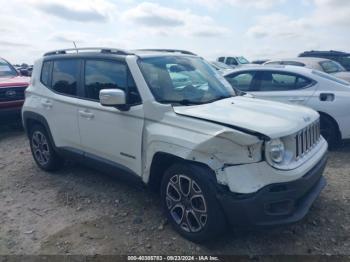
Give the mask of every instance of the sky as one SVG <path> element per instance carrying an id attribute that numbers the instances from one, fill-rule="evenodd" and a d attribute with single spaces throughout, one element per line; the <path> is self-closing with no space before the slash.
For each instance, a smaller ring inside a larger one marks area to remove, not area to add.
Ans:
<path id="1" fill-rule="evenodd" d="M 183 0 L 169 1 L 151 0 L 145 1 L 125 0 L 0 0 L 0 56 L 14 63 L 32 63 L 46 51 L 73 47 L 73 40 L 79 48 L 95 46 L 127 49 L 148 48 L 169 48 L 190 50 L 211 61 L 222 55 L 242 55 L 249 59 L 269 59 L 295 57 L 302 51 L 311 50 L 337 50 L 350 51 L 350 0 Z"/>

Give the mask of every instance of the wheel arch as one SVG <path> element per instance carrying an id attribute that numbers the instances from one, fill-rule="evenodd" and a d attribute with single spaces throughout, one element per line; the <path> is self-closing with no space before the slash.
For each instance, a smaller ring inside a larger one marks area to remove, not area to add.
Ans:
<path id="1" fill-rule="evenodd" d="M 159 192 L 161 184 L 162 179 L 165 172 L 172 164 L 177 163 L 184 163 L 197 165 L 212 171 L 213 175 L 216 181 L 216 178 L 214 170 L 204 163 L 196 161 L 188 160 L 170 153 L 164 152 L 158 152 L 153 155 L 152 163 L 151 161 L 150 173 L 148 182 L 148 186 L 155 192 Z"/>
<path id="2" fill-rule="evenodd" d="M 320 118 L 325 117 L 329 119 L 335 124 L 338 134 L 337 133 L 338 139 L 339 140 L 343 139 L 342 138 L 342 134 L 340 129 L 339 126 L 338 122 L 330 115 L 324 112 L 320 111 L 317 112 L 320 114 Z"/>
<path id="3" fill-rule="evenodd" d="M 26 133 L 29 138 L 31 128 L 36 125 L 40 125 L 43 126 L 49 137 L 50 141 L 52 144 L 55 150 L 56 150 L 56 148 L 47 120 L 43 116 L 37 113 L 33 112 L 25 111 L 27 112 L 23 112 L 23 125 Z"/>

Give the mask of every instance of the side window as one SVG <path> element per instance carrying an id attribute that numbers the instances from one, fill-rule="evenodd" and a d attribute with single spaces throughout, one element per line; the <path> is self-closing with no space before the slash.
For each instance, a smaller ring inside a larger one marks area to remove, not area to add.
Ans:
<path id="1" fill-rule="evenodd" d="M 270 72 L 266 71 L 263 75 L 261 80 L 260 91 L 284 91 L 300 89 L 305 87 L 311 84 L 311 80 L 305 78 L 297 75 L 286 73 L 280 72 Z"/>
<path id="2" fill-rule="evenodd" d="M 79 73 L 79 69 L 80 61 L 75 59 L 60 60 L 54 61 L 53 67 L 52 78 L 52 89 L 57 92 L 62 94 L 76 96 L 77 94 L 77 81 Z"/>
<path id="3" fill-rule="evenodd" d="M 296 89 L 301 89 L 306 87 L 310 85 L 311 83 L 312 85 L 312 80 L 302 77 L 298 77 L 296 85 Z"/>
<path id="4" fill-rule="evenodd" d="M 50 78 L 51 68 L 52 62 L 50 61 L 46 61 L 44 62 L 43 62 L 41 74 L 40 80 L 42 84 L 48 87 L 50 87 Z"/>
<path id="5" fill-rule="evenodd" d="M 218 61 L 224 63 L 225 58 L 223 57 L 219 57 Z"/>
<path id="6" fill-rule="evenodd" d="M 126 64 L 121 63 L 113 61 L 93 60 L 87 60 L 85 63 L 85 96 L 90 99 L 98 101 L 99 97 L 100 90 L 105 89 L 120 89 L 126 92 L 130 93 L 127 95 L 128 103 L 131 104 L 139 103 L 141 100 L 135 84 L 132 78 L 127 69 Z"/>
<path id="7" fill-rule="evenodd" d="M 232 87 L 245 92 L 251 91 L 253 90 L 250 90 L 255 74 L 255 72 L 247 72 L 236 75 L 229 75 L 225 77 L 227 81 L 231 84 Z"/>
<path id="8" fill-rule="evenodd" d="M 228 57 L 227 60 L 227 64 L 230 65 L 238 65 L 238 64 L 235 58 L 231 57 Z"/>

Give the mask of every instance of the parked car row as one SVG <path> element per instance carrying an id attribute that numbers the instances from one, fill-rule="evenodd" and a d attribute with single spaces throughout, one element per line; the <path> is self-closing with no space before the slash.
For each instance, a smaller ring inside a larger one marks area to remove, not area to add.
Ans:
<path id="1" fill-rule="evenodd" d="M 299 53 L 299 57 L 312 57 L 323 58 L 331 60 L 336 61 L 342 65 L 347 71 L 350 71 L 350 53 L 337 51 L 330 50 L 332 51 L 307 51 L 300 54 Z"/>
<path id="2" fill-rule="evenodd" d="M 307 51 L 300 54 L 299 53 L 299 57 L 303 57 L 304 58 L 308 57 L 313 58 L 311 57 L 318 58 L 322 58 L 326 60 L 331 60 L 336 62 L 341 65 L 341 68 L 347 70 L 345 71 L 350 71 L 350 53 L 336 51 L 330 50 L 332 51 Z M 264 59 L 252 61 L 251 63 L 248 60 L 241 56 L 222 56 L 217 58 L 217 61 L 220 62 L 224 63 L 230 66 L 235 67 L 250 64 L 259 64 L 263 64 L 269 61 L 269 59 Z"/>
<path id="3" fill-rule="evenodd" d="M 318 70 L 326 73 L 331 74 L 336 77 L 343 79 L 349 82 L 350 82 L 350 71 L 346 71 L 346 70 L 342 65 L 335 61 L 327 59 L 322 58 L 306 57 L 299 57 L 297 58 L 273 60 L 272 60 L 265 62 L 264 65 L 288 65 L 306 67 L 312 69 Z"/>
<path id="4" fill-rule="evenodd" d="M 233 70 L 219 71 L 230 83 L 234 89 L 243 94 L 248 93 L 258 98 L 296 104 L 310 107 L 320 113 L 321 117 L 321 131 L 331 147 L 335 147 L 341 140 L 350 138 L 350 117 L 347 113 L 350 100 L 350 72 L 346 70 L 350 68 L 350 53 L 331 51 L 309 51 L 301 54 L 296 58 L 254 61 L 256 65 L 248 64 L 232 67 Z M 231 57 L 219 57 L 224 63 L 229 64 Z M 330 58 L 335 60 L 326 59 Z"/>

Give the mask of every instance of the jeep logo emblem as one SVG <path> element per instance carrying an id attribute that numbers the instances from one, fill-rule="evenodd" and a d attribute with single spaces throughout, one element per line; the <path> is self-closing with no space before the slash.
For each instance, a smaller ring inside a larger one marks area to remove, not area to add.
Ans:
<path id="1" fill-rule="evenodd" d="M 16 91 L 12 90 L 10 90 L 6 92 L 5 95 L 9 97 L 12 97 L 16 95 Z"/>

